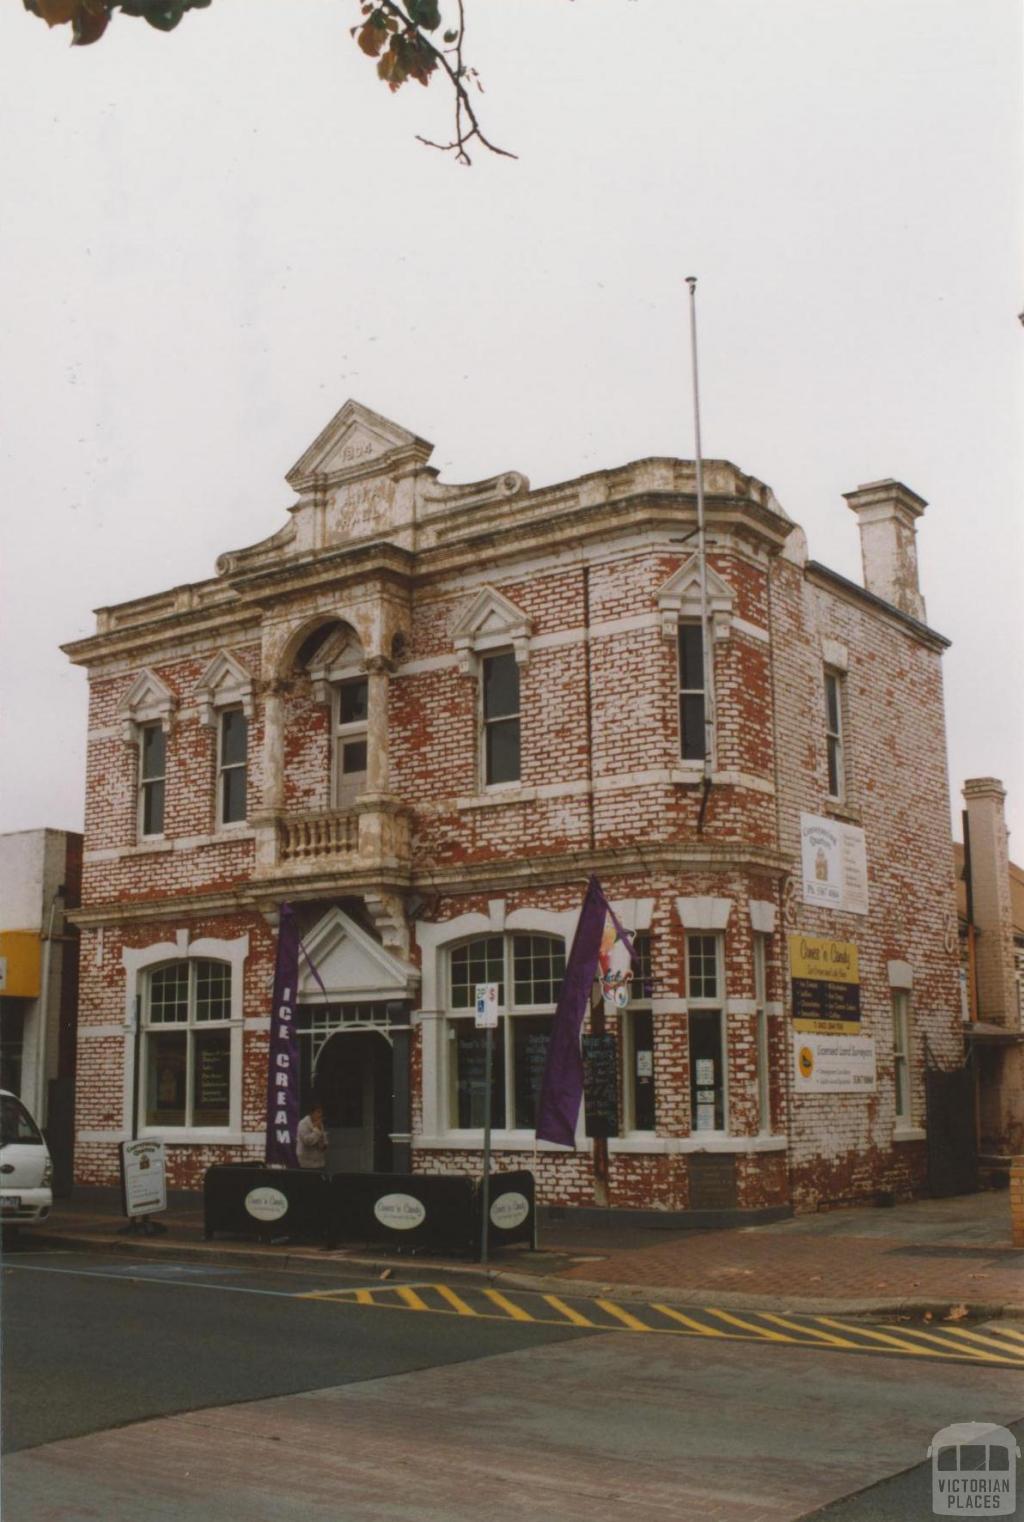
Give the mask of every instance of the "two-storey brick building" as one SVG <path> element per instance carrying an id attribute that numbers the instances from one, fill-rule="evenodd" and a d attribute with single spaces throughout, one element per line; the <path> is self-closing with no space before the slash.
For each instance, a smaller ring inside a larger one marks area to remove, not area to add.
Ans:
<path id="1" fill-rule="evenodd" d="M 285 528 L 255 546 L 221 556 L 215 578 L 98 612 L 97 634 L 65 648 L 90 676 L 77 1151 L 81 1181 L 112 1182 L 132 1118 L 170 1143 L 173 1184 L 197 1185 L 208 1163 L 262 1155 L 268 1019 L 278 905 L 294 902 L 327 996 L 304 970 L 301 1015 L 304 1085 L 323 1096 L 335 1162 L 358 1168 L 479 1171 L 483 1043 L 471 1017 L 476 982 L 501 984 L 494 1104 L 498 1165 L 535 1166 L 546 1201 L 586 1205 L 594 1191 L 583 1129 L 576 1153 L 533 1143 L 536 1091 L 561 972 L 587 873 L 596 872 L 643 957 L 629 1007 L 608 1014 L 620 1048 L 620 1134 L 609 1141 L 611 1204 L 664 1210 L 799 1207 L 921 1188 L 925 1172 L 923 1062 L 962 1060 L 940 660 L 945 641 L 926 626 L 917 583 L 914 523 L 925 504 L 898 482 L 878 482 L 847 497 L 861 524 L 866 590 L 808 559 L 805 539 L 766 486 L 723 460 L 706 464 L 708 682 L 704 675 L 693 464 L 658 457 L 535 491 L 514 471 L 474 485 L 443 485 L 423 440 L 350 401 L 287 475 L 298 497 Z M 711 708 L 713 763 L 705 775 L 703 727 Z"/>

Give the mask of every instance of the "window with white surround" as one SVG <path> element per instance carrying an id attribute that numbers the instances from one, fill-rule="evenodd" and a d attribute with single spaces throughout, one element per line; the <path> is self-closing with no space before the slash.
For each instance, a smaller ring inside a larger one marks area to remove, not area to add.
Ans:
<path id="1" fill-rule="evenodd" d="M 706 746 L 705 721 L 705 681 L 702 628 L 698 622 L 682 622 L 678 629 L 679 722 L 680 734 L 680 755 L 683 760 L 704 761 Z"/>
<path id="2" fill-rule="evenodd" d="M 366 787 L 368 753 L 368 681 L 364 675 L 341 681 L 334 689 L 333 795 L 335 807 L 344 807 L 352 803 Z"/>
<path id="3" fill-rule="evenodd" d="M 908 990 L 894 987 L 891 992 L 894 1070 L 894 1105 L 896 1127 L 905 1127 L 911 1126 L 910 1071 L 910 995 Z"/>
<path id="4" fill-rule="evenodd" d="M 565 968 L 564 939 L 525 932 L 478 936 L 449 950 L 447 960 L 448 976 L 446 1034 L 447 1060 L 448 1124 L 454 1130 L 478 1129 L 483 1126 L 485 1093 L 485 1031 L 474 1026 L 475 990 L 478 983 L 498 984 L 499 1025 L 492 1035 L 494 1052 L 491 1089 L 492 1125 L 497 1129 L 533 1131 L 536 1124 L 536 1108 L 555 1008 Z"/>
<path id="5" fill-rule="evenodd" d="M 218 823 L 225 824 L 245 822 L 247 806 L 247 771 L 248 719 L 241 707 L 222 710 L 219 715 L 218 734 Z"/>
<path id="6" fill-rule="evenodd" d="M 232 965 L 226 962 L 204 958 L 186 958 L 155 967 L 144 975 L 142 987 L 142 1044 L 140 1086 L 141 1119 L 148 1128 L 178 1130 L 228 1129 L 231 1123 L 233 1050 L 232 1011 Z"/>
<path id="7" fill-rule="evenodd" d="M 686 937 L 686 979 L 689 1037 L 691 1120 L 691 1133 L 724 1133 L 727 1125 L 727 1087 L 724 1007 L 724 976 L 723 937 L 717 934 L 689 933 Z"/>
<path id="8" fill-rule="evenodd" d="M 828 796 L 837 801 L 843 800 L 846 792 L 843 717 L 845 693 L 845 678 L 842 672 L 826 667 L 824 674 Z"/>
<path id="9" fill-rule="evenodd" d="M 520 713 L 519 670 L 515 653 L 509 650 L 482 657 L 480 662 L 481 748 L 482 781 L 486 787 L 518 782 L 520 777 Z"/>
<path id="10" fill-rule="evenodd" d="M 138 726 L 138 833 L 140 837 L 158 837 L 164 834 L 165 788 L 166 784 L 166 735 L 161 722 L 156 722 Z"/>
<path id="11" fill-rule="evenodd" d="M 650 935 L 640 931 L 633 940 L 637 956 L 634 962 L 629 1005 L 620 1014 L 622 1052 L 624 1129 L 627 1135 L 636 1133 L 653 1134 L 656 1128 L 653 1012 L 651 1006 L 651 978 Z"/>
<path id="12" fill-rule="evenodd" d="M 767 935 L 755 931 L 753 937 L 757 1071 L 758 1129 L 761 1134 L 771 1132 L 770 1079 L 767 1005 Z"/>

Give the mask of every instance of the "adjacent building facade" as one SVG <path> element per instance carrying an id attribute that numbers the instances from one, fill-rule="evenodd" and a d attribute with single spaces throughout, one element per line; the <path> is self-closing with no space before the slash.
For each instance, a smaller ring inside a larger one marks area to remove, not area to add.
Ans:
<path id="1" fill-rule="evenodd" d="M 973 778 L 964 783 L 964 846 L 954 846 L 960 928 L 962 989 L 966 1039 L 975 1069 L 978 1153 L 982 1168 L 1005 1174 L 1013 1157 L 1024 1153 L 1024 871 L 1009 859 L 1004 787 L 997 778 Z"/>
<path id="2" fill-rule="evenodd" d="M 82 835 L 50 828 L 0 834 L 0 1086 L 18 1095 L 46 1132 L 55 1166 L 55 1187 L 59 1193 L 70 1189 L 73 1145 L 76 1015 L 79 939 L 77 929 L 67 915 L 78 907 L 82 864 Z"/>
<path id="3" fill-rule="evenodd" d="M 293 902 L 324 989 L 305 966 L 300 994 L 304 1092 L 323 1099 L 336 1167 L 479 1172 L 484 1048 L 472 1018 L 476 984 L 498 982 L 501 1013 L 493 1097 L 497 1165 L 535 1168 L 542 1200 L 573 1207 L 595 1200 L 590 1148 L 581 1128 L 575 1153 L 534 1142 L 535 1103 L 552 1013 L 587 874 L 595 872 L 641 952 L 629 1005 L 606 1012 L 619 1052 L 619 1133 L 608 1141 L 610 1205 L 671 1211 L 789 1209 L 922 1189 L 926 1174 L 924 1060 L 955 1067 L 962 1055 L 941 675 L 942 638 L 927 627 L 916 577 L 915 522 L 926 504 L 897 481 L 876 482 L 847 496 L 863 535 L 864 588 L 809 560 L 804 536 L 765 485 L 724 460 L 705 465 L 708 551 L 703 625 L 693 463 L 658 457 L 536 490 L 516 471 L 466 486 L 441 483 L 424 440 L 350 401 L 287 475 L 297 497 L 284 528 L 260 544 L 221 556 L 214 579 L 99 611 L 96 635 L 65 647 L 90 680 L 77 1165 L 82 1182 L 113 1182 L 119 1142 L 137 1128 L 169 1142 L 173 1185 L 198 1186 L 209 1163 L 262 1155 L 269 1009 L 278 905 Z"/>

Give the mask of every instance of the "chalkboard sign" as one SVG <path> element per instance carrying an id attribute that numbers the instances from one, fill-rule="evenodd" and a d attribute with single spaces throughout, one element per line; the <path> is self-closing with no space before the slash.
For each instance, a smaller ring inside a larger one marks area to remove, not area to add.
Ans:
<path id="1" fill-rule="evenodd" d="M 515 1075 L 515 1125 L 524 1128 L 535 1128 L 537 1104 L 546 1064 L 552 1023 L 550 1017 L 518 1018 L 513 1024 Z"/>
<path id="2" fill-rule="evenodd" d="M 457 1087 L 458 1125 L 463 1128 L 483 1126 L 484 1121 L 484 1106 L 486 1078 L 486 1032 L 466 1022 L 459 1022 L 460 1027 L 457 1037 Z M 492 1067 L 492 1125 L 501 1129 L 505 1123 L 504 1066 L 500 1034 L 495 1033 Z"/>
<path id="3" fill-rule="evenodd" d="M 616 1037 L 610 1034 L 584 1035 L 582 1046 L 584 1068 L 585 1134 L 592 1138 L 606 1138 L 618 1135 L 618 1058 Z"/>

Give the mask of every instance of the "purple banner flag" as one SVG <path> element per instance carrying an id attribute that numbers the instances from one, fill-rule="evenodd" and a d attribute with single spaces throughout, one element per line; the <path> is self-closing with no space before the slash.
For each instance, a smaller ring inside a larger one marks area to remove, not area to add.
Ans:
<path id="1" fill-rule="evenodd" d="M 599 964 L 607 962 L 612 944 L 623 943 L 631 961 L 633 954 L 631 940 L 614 915 L 595 875 L 589 879 L 556 1008 L 539 1098 L 536 1137 L 574 1148 L 576 1126 L 583 1094 L 583 1064 L 580 1047 L 580 1035 Z"/>
<path id="2" fill-rule="evenodd" d="M 295 1022 L 298 987 L 298 964 L 300 941 L 297 923 L 290 905 L 281 904 L 271 1015 L 267 1091 L 267 1112 L 265 1160 L 268 1166 L 297 1167 L 296 1141 L 299 1118 L 299 1053 Z"/>

